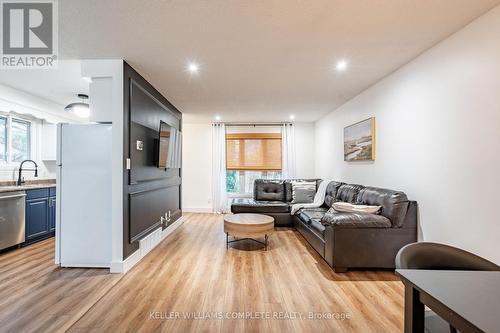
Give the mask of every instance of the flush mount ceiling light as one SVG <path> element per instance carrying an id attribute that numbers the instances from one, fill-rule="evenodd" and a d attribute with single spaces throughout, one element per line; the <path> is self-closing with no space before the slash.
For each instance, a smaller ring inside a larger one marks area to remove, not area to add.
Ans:
<path id="1" fill-rule="evenodd" d="M 88 99 L 88 95 L 84 94 L 78 94 L 77 96 L 83 101 L 79 102 L 72 103 L 66 106 L 64 110 L 67 112 L 72 113 L 79 117 L 83 118 L 87 118 L 91 115 L 90 114 L 89 104 L 84 102 Z"/>
<path id="2" fill-rule="evenodd" d="M 221 116 L 220 115 L 216 115 L 215 118 L 216 121 L 220 121 L 221 120 Z"/>
<path id="3" fill-rule="evenodd" d="M 195 74 L 199 72 L 199 65 L 197 63 L 193 62 L 189 62 L 187 66 L 187 71 L 192 74 Z"/>
<path id="4" fill-rule="evenodd" d="M 341 60 L 340 60 L 336 63 L 335 68 L 338 72 L 341 72 L 346 70 L 348 66 L 348 64 L 347 60 L 343 59 Z"/>
<path id="5" fill-rule="evenodd" d="M 295 115 L 290 115 L 289 118 L 290 120 L 294 120 L 295 119 Z"/>

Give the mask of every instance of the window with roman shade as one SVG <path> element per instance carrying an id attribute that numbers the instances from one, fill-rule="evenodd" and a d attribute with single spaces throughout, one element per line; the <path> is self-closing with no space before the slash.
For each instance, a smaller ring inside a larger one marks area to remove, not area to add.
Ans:
<path id="1" fill-rule="evenodd" d="M 251 171 L 277 171 L 282 169 L 282 150 L 281 133 L 228 133 L 226 136 L 226 170 Z"/>

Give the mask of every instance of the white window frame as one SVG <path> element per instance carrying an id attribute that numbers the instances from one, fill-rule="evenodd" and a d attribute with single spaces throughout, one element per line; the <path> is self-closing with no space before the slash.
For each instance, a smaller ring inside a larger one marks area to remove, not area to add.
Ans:
<path id="1" fill-rule="evenodd" d="M 243 192 L 226 192 L 228 198 L 252 198 L 254 194 L 252 192 L 248 193 Z M 245 183 L 245 177 L 244 172 L 246 172 L 246 170 L 236 170 L 239 171 L 239 177 L 238 181 L 240 185 Z M 266 175 L 262 177 L 263 179 L 267 179 L 267 172 L 278 172 L 278 170 L 261 170 L 258 172 L 266 173 Z M 240 191 L 241 191 L 242 187 L 243 186 L 239 186 Z M 280 174 L 283 170 L 279 170 Z M 251 169 L 247 171 L 251 172 Z"/>
<path id="2" fill-rule="evenodd" d="M 11 133 L 12 129 L 12 121 L 15 120 L 20 122 L 24 122 L 29 124 L 29 154 L 28 159 L 34 159 L 35 154 L 34 150 L 35 124 L 33 120 L 13 115 L 9 113 L 0 112 L 0 116 L 7 119 L 7 125 L 6 123 L 7 131 L 7 145 L 6 149 L 7 153 L 7 160 L 0 160 L 0 166 L 3 169 L 8 169 L 19 166 L 21 162 L 12 161 L 11 151 L 12 141 L 12 137 Z"/>
<path id="3" fill-rule="evenodd" d="M 8 133 L 9 123 L 9 118 L 5 115 L 1 113 L 0 112 L 0 117 L 5 119 L 5 133 L 6 137 L 5 148 L 5 155 L 6 159 L 4 160 L 0 160 L 0 165 L 2 164 L 6 164 L 8 160 L 9 154 L 8 155 L 9 137 Z M 3 132 L 3 127 L 2 130 Z"/>
<path id="4" fill-rule="evenodd" d="M 227 197 L 230 198 L 249 198 L 253 197 L 253 194 L 251 193 L 239 192 L 227 192 Z M 239 185 L 244 184 L 245 180 L 244 170 L 235 170 L 233 171 L 238 171 L 239 173 L 238 181 Z M 243 186 L 239 186 L 240 192 Z"/>

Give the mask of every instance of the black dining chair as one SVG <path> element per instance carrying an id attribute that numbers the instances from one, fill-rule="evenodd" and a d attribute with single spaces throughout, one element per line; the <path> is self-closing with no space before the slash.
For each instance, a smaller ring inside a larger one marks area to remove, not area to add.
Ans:
<path id="1" fill-rule="evenodd" d="M 447 245 L 429 242 L 419 242 L 406 245 L 400 249 L 396 257 L 395 262 L 397 269 L 415 269 L 438 270 L 465 270 L 488 271 L 500 271 L 500 266 L 497 265 L 481 257 L 461 249 Z M 432 312 L 426 313 L 425 324 L 425 330 L 430 333 L 445 332 L 455 333 L 457 330 L 442 319 L 437 315 Z"/>

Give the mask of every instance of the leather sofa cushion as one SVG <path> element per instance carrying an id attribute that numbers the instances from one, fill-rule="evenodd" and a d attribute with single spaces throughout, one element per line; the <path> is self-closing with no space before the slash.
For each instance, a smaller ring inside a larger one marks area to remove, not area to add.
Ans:
<path id="1" fill-rule="evenodd" d="M 317 208 L 304 208 L 298 211 L 296 215 L 304 225 L 306 225 L 308 229 L 322 239 L 324 239 L 324 235 L 325 227 L 322 223 L 321 220 L 326 213 L 329 208 L 323 207 Z"/>
<path id="2" fill-rule="evenodd" d="M 402 227 L 408 208 L 409 202 L 405 193 L 397 191 L 372 187 L 364 187 L 359 193 L 357 199 L 357 204 L 383 206 L 379 214 L 388 218 L 391 222 L 393 227 Z"/>
<path id="3" fill-rule="evenodd" d="M 289 213 L 290 209 L 289 204 L 281 201 L 257 201 L 253 199 L 249 198 L 235 198 L 232 202 L 231 207 L 231 211 L 234 213 Z"/>
<path id="4" fill-rule="evenodd" d="M 299 181 L 310 182 L 315 181 L 316 183 L 316 189 L 317 191 L 318 187 L 322 180 L 320 179 L 288 179 L 284 181 L 285 189 L 285 200 L 286 202 L 290 202 L 293 200 L 292 187 L 292 181 Z"/>
<path id="5" fill-rule="evenodd" d="M 281 180 L 272 180 L 258 179 L 254 181 L 254 199 L 257 201 L 285 201 L 285 191 L 284 182 Z"/>
<path id="6" fill-rule="evenodd" d="M 322 224 L 320 219 L 311 219 L 309 225 L 311 230 L 322 238 L 324 238 L 324 236 L 325 226 Z"/>
<path id="7" fill-rule="evenodd" d="M 335 228 L 391 228 L 391 221 L 384 216 L 375 214 L 357 213 L 338 213 L 327 212 L 320 221 L 324 225 L 330 225 Z"/>
<path id="8" fill-rule="evenodd" d="M 324 207 L 320 207 L 318 208 L 306 208 L 300 209 L 295 215 L 300 218 L 299 219 L 305 223 L 310 223 L 310 220 L 313 219 L 321 220 L 328 210 L 329 209 Z"/>
<path id="9" fill-rule="evenodd" d="M 328 185 L 326 189 L 326 191 L 324 203 L 327 207 L 331 207 L 335 200 L 338 190 L 344 183 L 332 181 Z"/>
<path id="10" fill-rule="evenodd" d="M 336 198 L 335 196 L 335 201 L 339 201 L 344 202 L 353 203 L 353 204 L 357 202 L 357 197 L 360 190 L 364 188 L 363 186 L 354 184 L 342 184 L 337 191 Z"/>

